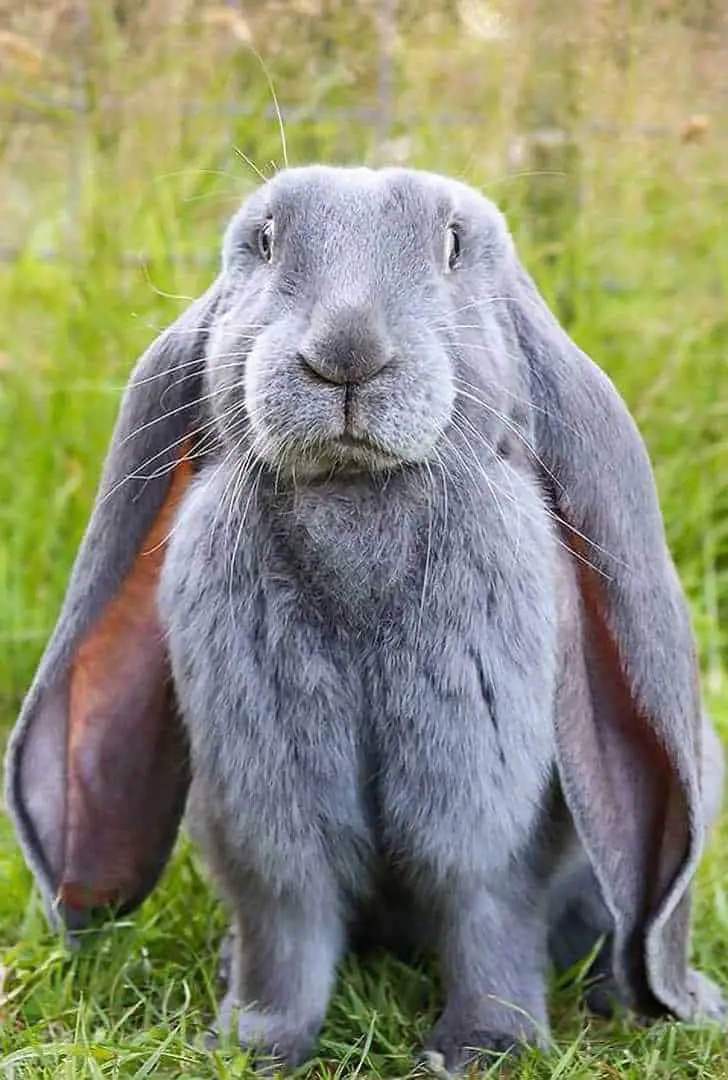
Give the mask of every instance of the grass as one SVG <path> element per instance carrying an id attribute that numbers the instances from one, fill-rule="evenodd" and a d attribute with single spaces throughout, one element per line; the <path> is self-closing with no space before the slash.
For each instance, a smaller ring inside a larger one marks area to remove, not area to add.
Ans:
<path id="1" fill-rule="evenodd" d="M 0 728 L 11 724 L 55 617 L 91 500 L 121 389 L 135 355 L 213 276 L 221 223 L 256 177 L 233 146 L 264 170 L 282 155 L 268 84 L 258 60 L 239 43 L 247 32 L 270 65 L 279 97 L 300 110 L 286 125 L 290 160 L 399 160 L 461 176 L 484 187 L 509 215 L 525 260 L 575 338 L 610 372 L 640 423 L 652 454 L 669 537 L 694 613 L 707 698 L 720 730 L 728 736 L 728 302 L 728 248 L 722 241 L 728 140 L 710 112 L 720 73 L 697 0 L 683 20 L 676 4 L 645 4 L 628 20 L 610 3 L 576 5 L 561 26 L 536 3 L 516 5 L 509 37 L 491 38 L 485 4 L 462 3 L 460 23 L 439 4 L 401 4 L 395 36 L 377 22 L 373 5 L 296 3 L 278 11 L 273 34 L 263 4 L 236 25 L 229 11 L 204 20 L 192 15 L 150 31 L 143 9 L 121 28 L 98 0 L 85 38 L 85 117 L 37 104 L 40 96 L 76 85 L 68 25 L 52 23 L 49 4 L 16 28 L 40 50 L 39 67 L 17 53 L 0 100 L 9 120 L 0 139 L 0 206 L 6 239 L 20 248 L 20 259 L 0 268 Z M 241 1054 L 204 1055 L 196 1045 L 215 1001 L 215 950 L 223 917 L 184 841 L 159 889 L 133 920 L 96 935 L 71 959 L 47 930 L 6 818 L 0 814 L 0 1076 L 15 1078 L 240 1077 L 247 1071 Z M 437 1010 L 437 992 L 429 977 L 383 959 L 371 966 L 346 965 L 330 1012 L 313 1075 L 399 1077 L 410 1071 L 410 1052 Z M 554 1054 L 526 1058 L 518 1077 L 728 1077 L 725 1034 L 665 1024 L 643 1033 L 582 1016 L 573 989 L 554 988 Z M 723 821 L 700 871 L 693 947 L 699 965 L 728 984 L 728 821 Z M 337 108 L 377 108 L 381 40 L 389 52 L 398 110 L 387 116 L 387 132 L 341 119 Z M 557 124 L 572 132 L 572 142 L 551 146 L 514 142 L 515 132 Z M 247 106 L 247 115 L 232 120 L 223 113 L 231 102 Z M 467 113 L 470 119 L 444 125 L 439 113 Z M 74 176 L 74 214 L 68 215 L 68 171 Z M 46 262 L 37 254 L 50 245 L 64 257 Z M 182 107 L 189 97 L 205 107 L 192 115 Z M 116 111 L 100 104 L 110 94 L 123 102 Z M 126 256 L 145 251 L 143 267 Z"/>
<path id="2" fill-rule="evenodd" d="M 0 1039 L 0 1074 L 9 1080 L 57 1078 L 205 1077 L 240 1078 L 248 1075 L 246 1056 L 231 1049 L 210 1055 L 200 1049 L 198 1040 L 214 1008 L 214 947 L 223 928 L 220 913 L 199 874 L 194 855 L 183 845 L 161 887 L 136 919 L 90 937 L 81 954 L 69 959 L 48 933 L 25 871 L 12 851 L 9 830 L 3 824 L 0 860 L 6 881 L 0 901 L 0 924 L 6 945 L 3 960 L 7 973 Z M 350 961 L 345 967 L 325 1025 L 317 1060 L 307 1074 L 313 1077 L 409 1077 L 412 1046 L 423 1037 L 437 1010 L 437 989 L 429 976 L 383 957 L 364 966 Z M 728 1077 L 728 1054 L 724 1032 L 664 1024 L 645 1032 L 592 1020 L 580 1014 L 574 989 L 554 987 L 554 1051 L 527 1057 L 515 1073 L 522 1080 L 597 1078 Z M 696 955 L 703 968 L 726 977 L 728 915 L 722 884 L 724 869 L 717 844 L 702 868 L 697 915 Z"/>

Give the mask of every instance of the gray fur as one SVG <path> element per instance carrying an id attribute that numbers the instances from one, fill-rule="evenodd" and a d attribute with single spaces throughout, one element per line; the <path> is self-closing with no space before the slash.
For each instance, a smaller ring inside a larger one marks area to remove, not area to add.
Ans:
<path id="1" fill-rule="evenodd" d="M 572 973 L 596 952 L 585 974 L 585 1000 L 592 1011 L 603 1016 L 612 1016 L 616 1010 L 628 1007 L 629 1003 L 615 978 L 612 961 L 614 923 L 586 854 L 582 850 L 580 856 L 551 892 L 549 945 L 552 961 L 559 974 Z M 708 717 L 704 714 L 702 734 L 703 813 L 706 831 L 714 827 L 721 809 L 725 765 L 722 745 Z"/>
<path id="2" fill-rule="evenodd" d="M 215 443 L 188 492 L 169 543 L 159 595 L 176 691 L 192 754 L 188 823 L 233 913 L 229 987 L 219 1019 L 244 1042 L 295 1063 L 311 1053 L 340 956 L 363 936 L 391 943 L 392 927 L 407 929 L 407 948 L 434 951 L 443 972 L 446 1006 L 427 1044 L 428 1060 L 458 1070 L 472 1053 L 549 1040 L 545 980 L 550 942 L 556 961 L 612 932 L 615 948 L 604 968 L 627 1003 L 651 1015 L 722 1019 L 719 991 L 686 969 L 690 885 L 702 844 L 699 692 L 688 613 L 667 548 L 650 466 L 641 438 L 611 382 L 562 332 L 520 266 L 501 214 L 473 190 L 430 173 L 312 168 L 283 172 L 251 196 L 229 226 L 205 351 L 205 397 L 171 370 L 166 385 L 214 421 Z M 591 906 L 577 946 L 558 928 L 577 893 Z M 106 566 L 116 568 L 133 553 L 143 528 L 133 513 Z M 88 536 L 68 596 L 103 576 L 88 561 Z M 448 273 L 445 237 L 452 221 L 461 230 L 461 262 Z M 268 217 L 275 223 L 272 261 L 260 257 L 256 232 Z M 35 708 L 32 690 L 9 759 L 15 766 Z M 110 540 L 120 521 L 97 507 L 91 526 Z M 121 476 L 119 423 L 107 470 Z M 56 635 L 72 650 L 75 633 L 63 615 Z M 149 437 L 158 450 L 170 441 L 170 420 Z M 193 347 L 179 339 L 172 364 L 188 360 Z M 703 799 L 713 815 L 721 782 Z"/>

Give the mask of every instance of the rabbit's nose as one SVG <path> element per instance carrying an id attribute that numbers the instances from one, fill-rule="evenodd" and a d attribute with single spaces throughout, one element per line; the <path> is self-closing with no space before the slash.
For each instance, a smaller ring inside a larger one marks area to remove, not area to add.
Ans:
<path id="1" fill-rule="evenodd" d="M 340 385 L 365 383 L 375 377 L 392 359 L 393 349 L 379 320 L 372 311 L 356 309 L 348 309 L 329 317 L 309 334 L 299 353 L 300 360 L 317 376 L 324 381 Z"/>

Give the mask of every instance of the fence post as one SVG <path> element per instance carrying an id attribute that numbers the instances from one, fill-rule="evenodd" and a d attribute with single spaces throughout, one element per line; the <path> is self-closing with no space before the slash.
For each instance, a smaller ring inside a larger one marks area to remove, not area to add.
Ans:
<path id="1" fill-rule="evenodd" d="M 396 32 L 396 0 L 380 0 L 379 57 L 377 122 L 377 148 L 380 153 L 390 136 L 393 117 L 394 91 L 393 45 Z"/>
<path id="2" fill-rule="evenodd" d="M 545 250 L 547 257 L 555 253 L 573 224 L 578 213 L 580 198 L 580 148 L 578 138 L 581 116 L 581 57 L 573 22 L 579 19 L 582 6 L 576 4 L 576 11 L 564 7 L 557 16 L 551 0 L 537 0 L 531 9 L 534 20 L 531 29 L 534 43 L 531 68 L 524 87 L 519 109 L 525 155 L 524 165 L 531 173 L 525 184 L 525 200 L 531 232 L 538 246 Z"/>
<path id="3" fill-rule="evenodd" d="M 90 42 L 90 16 L 86 0 L 74 0 L 73 14 L 72 105 L 74 116 L 72 137 L 69 142 L 70 151 L 67 194 L 66 238 L 69 255 L 74 259 L 80 259 L 82 252 L 82 226 L 85 170 L 87 166 L 89 101 L 88 96 L 88 58 Z"/>

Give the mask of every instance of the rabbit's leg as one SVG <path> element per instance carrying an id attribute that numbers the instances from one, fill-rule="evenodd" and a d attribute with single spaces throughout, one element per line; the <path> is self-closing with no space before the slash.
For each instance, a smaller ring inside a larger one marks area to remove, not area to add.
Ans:
<path id="1" fill-rule="evenodd" d="M 342 921 L 336 896 L 317 889 L 311 893 L 290 891 L 280 894 L 259 892 L 254 898 L 250 889 L 236 906 L 233 930 L 227 940 L 230 950 L 230 982 L 219 1011 L 218 1029 L 236 1036 L 241 1046 L 253 1050 L 258 1057 L 275 1057 L 291 1067 L 297 1067 L 311 1055 L 328 1005 L 337 963 L 343 947 Z"/>
<path id="2" fill-rule="evenodd" d="M 528 874 L 496 886 L 448 881 L 438 941 L 440 962 L 446 995 L 445 1008 L 425 1044 L 423 1061 L 433 1073 L 457 1073 L 476 1061 L 506 1052 L 516 1052 L 521 1044 L 544 1045 L 548 1038 L 548 1024 L 545 975 L 547 966 L 545 913 L 538 901 L 539 887 Z"/>
<path id="3" fill-rule="evenodd" d="M 549 947 L 551 959 L 558 974 L 562 975 L 577 968 L 594 954 L 585 975 L 584 988 L 584 1000 L 589 1009 L 597 1015 L 610 1018 L 623 1003 L 622 997 L 613 974 L 611 952 L 612 946 L 613 920 L 602 897 L 601 890 L 585 854 L 575 869 L 560 883 L 551 900 L 551 923 L 549 935 Z"/>
<path id="4" fill-rule="evenodd" d="M 232 963 L 236 940 L 236 931 L 235 924 L 232 923 L 222 939 L 219 947 L 217 977 L 218 981 L 226 990 L 230 988 L 232 976 Z"/>

